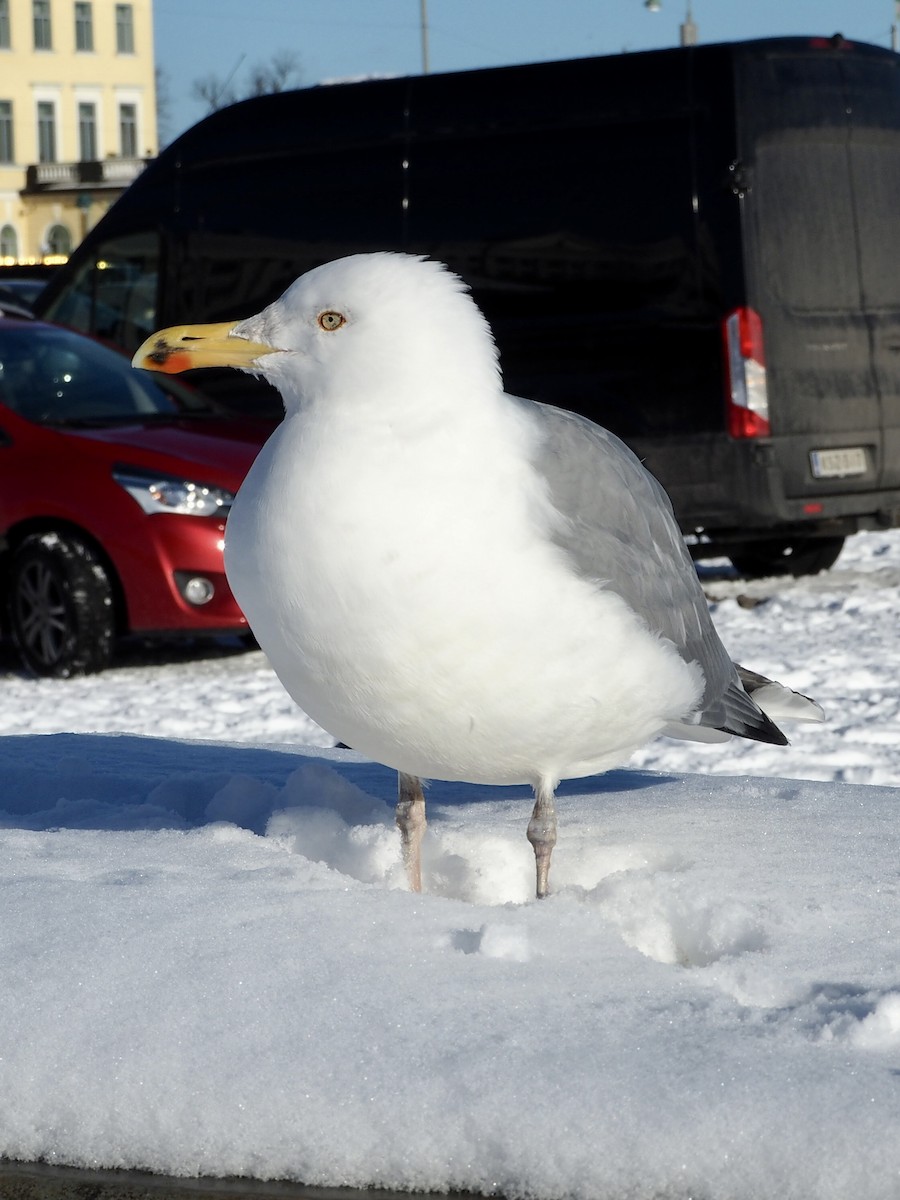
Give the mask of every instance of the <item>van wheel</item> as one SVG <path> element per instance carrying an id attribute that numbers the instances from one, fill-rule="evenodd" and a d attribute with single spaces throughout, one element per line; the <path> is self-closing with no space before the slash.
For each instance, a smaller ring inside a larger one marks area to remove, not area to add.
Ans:
<path id="1" fill-rule="evenodd" d="M 816 538 L 800 538 L 791 539 L 776 539 L 747 543 L 730 555 L 731 562 L 741 575 L 747 578 L 761 578 L 771 576 L 801 576 L 815 574 L 828 569 L 836 562 L 844 543 L 844 537 Z"/>
<path id="2" fill-rule="evenodd" d="M 13 642 L 24 666 L 38 676 L 63 678 L 102 671 L 111 660 L 115 628 L 115 619 L 112 590 L 107 572 L 92 549 L 76 537 L 52 532 L 28 537 L 13 557 L 8 577 L 7 614 Z"/>

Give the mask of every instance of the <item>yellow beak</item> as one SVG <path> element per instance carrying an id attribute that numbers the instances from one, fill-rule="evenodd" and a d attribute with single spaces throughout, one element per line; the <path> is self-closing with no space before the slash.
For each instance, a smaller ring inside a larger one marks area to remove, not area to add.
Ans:
<path id="1" fill-rule="evenodd" d="M 151 335 L 137 350 L 132 360 L 134 367 L 166 373 L 176 373 L 196 368 L 224 366 L 249 369 L 263 356 L 278 352 L 276 347 L 248 340 L 232 334 L 237 321 L 214 324 L 184 325 L 165 329 Z"/>

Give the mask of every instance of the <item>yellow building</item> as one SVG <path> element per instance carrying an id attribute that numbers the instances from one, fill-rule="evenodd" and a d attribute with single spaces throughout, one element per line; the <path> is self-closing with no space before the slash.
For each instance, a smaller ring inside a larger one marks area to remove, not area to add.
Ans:
<path id="1" fill-rule="evenodd" d="M 0 264 L 44 261 L 69 252 L 157 151 L 152 0 L 0 0 Z"/>

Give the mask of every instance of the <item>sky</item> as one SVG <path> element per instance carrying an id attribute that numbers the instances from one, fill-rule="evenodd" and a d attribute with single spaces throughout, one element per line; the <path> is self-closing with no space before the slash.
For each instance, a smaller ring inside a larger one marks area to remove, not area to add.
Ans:
<path id="1" fill-rule="evenodd" d="M 368 75 L 408 75 L 422 71 L 421 0 L 341 0 L 341 4 L 324 4 L 316 0 L 186 0 L 155 0 L 156 58 L 166 80 L 170 111 L 160 138 L 163 144 L 204 116 L 205 104 L 192 98 L 192 84 L 213 74 L 222 82 L 230 76 L 239 90 L 247 84 L 249 71 L 287 49 L 297 56 L 300 86 Z M 427 0 L 428 52 L 430 71 L 439 72 L 668 47 L 677 44 L 688 0 L 660 0 L 660 11 L 649 12 L 642 0 L 486 0 Z M 843 33 L 845 37 L 889 47 L 895 0 L 754 0 L 753 4 L 727 0 L 692 0 L 693 17 L 702 43 L 772 36 Z"/>

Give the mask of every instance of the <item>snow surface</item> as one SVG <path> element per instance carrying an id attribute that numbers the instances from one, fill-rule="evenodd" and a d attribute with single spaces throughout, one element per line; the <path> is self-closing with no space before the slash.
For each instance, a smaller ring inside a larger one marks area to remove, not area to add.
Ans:
<path id="1" fill-rule="evenodd" d="M 259 652 L 130 649 L 111 672 L 85 680 L 34 682 L 0 662 L 0 1155 L 82 1165 L 437 1190 L 455 1188 L 537 1198 L 701 1197 L 705 1200 L 896 1200 L 900 1195 L 900 690 L 896 682 L 900 625 L 900 533 L 858 535 L 831 572 L 811 580 L 749 583 L 704 570 L 717 625 L 737 660 L 812 694 L 827 708 L 827 724 L 792 726 L 792 746 L 652 744 L 625 769 L 560 788 L 561 827 L 547 902 L 534 902 L 528 788 L 484 789 L 435 782 L 430 789 L 424 896 L 406 893 L 392 816 L 395 776 L 341 749 L 290 704 Z"/>

